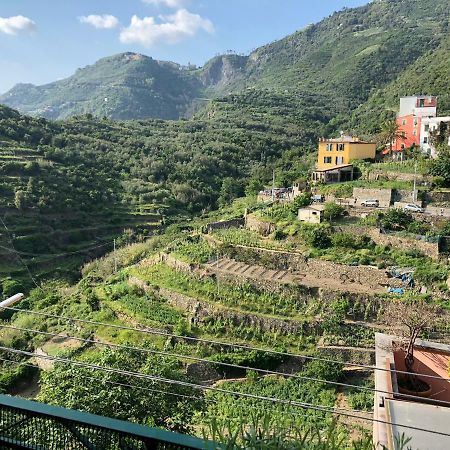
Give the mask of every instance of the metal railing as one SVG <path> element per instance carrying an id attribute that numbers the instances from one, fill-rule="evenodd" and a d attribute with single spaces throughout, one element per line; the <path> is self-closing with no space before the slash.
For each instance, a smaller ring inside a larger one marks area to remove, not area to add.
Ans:
<path id="1" fill-rule="evenodd" d="M 0 395 L 0 449 L 72 450 L 78 449 L 101 450 L 133 450 L 162 449 L 167 450 L 202 449 L 214 450 L 219 448 L 216 444 L 189 436 L 118 420 L 30 401 L 19 398 Z"/>

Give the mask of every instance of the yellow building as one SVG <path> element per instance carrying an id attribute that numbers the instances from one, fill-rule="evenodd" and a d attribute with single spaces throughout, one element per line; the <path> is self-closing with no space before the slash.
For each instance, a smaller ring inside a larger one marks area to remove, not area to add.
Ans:
<path id="1" fill-rule="evenodd" d="M 317 165 L 313 177 L 313 181 L 320 182 L 332 182 L 347 181 L 353 178 L 353 168 L 350 161 L 356 160 L 375 159 L 376 153 L 376 144 L 365 142 L 357 138 L 344 135 L 336 139 L 321 139 L 319 143 L 319 151 Z"/>

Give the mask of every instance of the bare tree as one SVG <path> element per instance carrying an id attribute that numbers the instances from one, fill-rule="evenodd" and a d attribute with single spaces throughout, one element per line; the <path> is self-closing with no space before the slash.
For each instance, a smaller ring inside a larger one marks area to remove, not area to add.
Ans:
<path id="1" fill-rule="evenodd" d="M 439 318 L 440 308 L 435 305 L 432 305 L 421 299 L 413 298 L 393 301 L 389 304 L 384 313 L 384 318 L 387 324 L 397 328 L 401 331 L 401 336 L 404 352 L 405 350 L 405 365 L 409 373 L 414 374 L 414 348 L 417 340 L 425 330 L 433 327 Z"/>

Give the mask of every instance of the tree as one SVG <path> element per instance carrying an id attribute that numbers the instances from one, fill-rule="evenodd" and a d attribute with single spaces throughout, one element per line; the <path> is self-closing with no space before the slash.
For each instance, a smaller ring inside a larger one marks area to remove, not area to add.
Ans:
<path id="1" fill-rule="evenodd" d="M 243 195 L 244 191 L 243 188 L 242 183 L 237 180 L 230 177 L 228 177 L 223 180 L 220 192 L 219 199 L 219 205 L 223 206 L 230 203 L 235 199 Z"/>
<path id="2" fill-rule="evenodd" d="M 264 185 L 260 179 L 252 177 L 245 188 L 245 193 L 247 196 L 251 196 L 256 195 L 264 188 Z"/>
<path id="3" fill-rule="evenodd" d="M 27 194 L 25 191 L 21 190 L 17 190 L 15 193 L 14 202 L 15 206 L 18 210 L 22 210 L 26 208 L 27 206 Z"/>
<path id="4" fill-rule="evenodd" d="M 344 207 L 334 202 L 329 202 L 325 204 L 324 213 L 324 218 L 327 220 L 334 220 L 339 218 L 343 216 L 345 209 Z"/>
<path id="5" fill-rule="evenodd" d="M 309 193 L 302 193 L 296 197 L 292 203 L 292 214 L 293 212 L 296 216 L 297 214 L 299 209 L 307 206 L 311 204 L 311 194 Z"/>
<path id="6" fill-rule="evenodd" d="M 390 153 L 392 153 L 393 147 L 394 142 L 398 139 L 404 139 L 404 136 L 400 133 L 398 124 L 396 120 L 392 118 L 392 120 L 385 121 L 382 125 L 382 127 L 380 135 L 380 139 L 383 144 L 388 143 L 389 145 Z"/>
<path id="7" fill-rule="evenodd" d="M 414 390 L 420 391 L 420 386 L 421 382 L 414 376 L 414 365 L 415 361 L 414 356 L 415 343 L 425 330 L 435 325 L 439 316 L 440 308 L 434 305 L 428 304 L 425 300 L 412 297 L 401 300 L 395 300 L 390 303 L 384 313 L 384 318 L 386 323 L 400 329 L 401 339 L 400 345 L 405 353 L 405 366 L 410 375 L 407 381 L 413 386 Z"/>
<path id="8" fill-rule="evenodd" d="M 437 177 L 441 177 L 444 181 L 445 185 L 450 185 L 450 147 L 446 144 L 442 144 L 444 145 L 439 146 L 439 157 L 433 160 L 432 166 L 430 171 L 433 176 Z"/>
<path id="9" fill-rule="evenodd" d="M 403 230 L 407 228 L 414 220 L 412 215 L 398 208 L 390 208 L 385 214 L 381 216 L 380 223 L 381 227 L 388 230 Z"/>

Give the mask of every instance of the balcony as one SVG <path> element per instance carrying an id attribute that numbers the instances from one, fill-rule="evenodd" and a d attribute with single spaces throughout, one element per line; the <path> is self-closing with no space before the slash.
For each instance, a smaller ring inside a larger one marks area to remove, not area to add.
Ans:
<path id="1" fill-rule="evenodd" d="M 214 450 L 220 447 L 216 444 L 189 436 L 95 415 L 48 405 L 8 396 L 0 395 L 0 449 L 25 449 L 48 450 L 74 449 L 105 450 L 135 450 L 160 449 L 169 450 L 200 449 Z"/>

